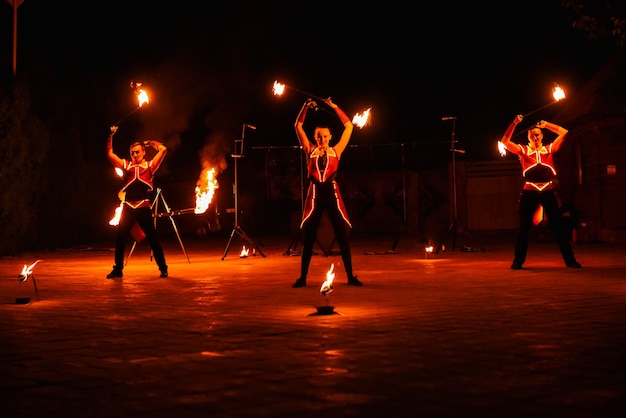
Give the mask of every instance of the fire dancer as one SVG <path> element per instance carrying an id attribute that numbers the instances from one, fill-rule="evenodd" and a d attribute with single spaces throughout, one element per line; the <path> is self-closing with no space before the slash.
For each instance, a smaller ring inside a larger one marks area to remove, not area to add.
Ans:
<path id="1" fill-rule="evenodd" d="M 575 259 L 565 223 L 560 212 L 555 191 L 555 185 L 553 181 L 557 174 L 552 154 L 557 153 L 566 137 L 568 130 L 558 125 L 542 120 L 527 130 L 528 145 L 523 145 L 512 142 L 511 138 L 516 126 L 522 121 L 524 115 L 518 115 L 511 123 L 501 139 L 501 143 L 505 146 L 507 150 L 517 155 L 522 167 L 522 174 L 525 179 L 519 202 L 519 229 L 515 244 L 514 259 L 510 269 L 517 270 L 521 269 L 526 259 L 529 234 L 533 224 L 533 216 L 540 204 L 548 218 L 549 225 L 555 234 L 564 261 L 567 267 L 578 268 L 583 267 Z M 557 138 L 545 147 L 542 142 L 544 128 L 557 134 Z"/>
<path id="2" fill-rule="evenodd" d="M 329 143 L 332 138 L 330 128 L 326 126 L 317 126 L 314 130 L 314 144 L 310 141 L 303 127 L 307 111 L 311 108 L 317 109 L 317 103 L 311 99 L 306 100 L 298 115 L 295 124 L 296 134 L 306 156 L 308 176 L 310 181 L 300 227 L 303 232 L 303 246 L 300 276 L 291 287 L 297 288 L 306 286 L 306 280 L 319 225 L 323 214 L 326 211 L 331 222 L 337 242 L 340 248 L 341 254 L 348 280 L 348 285 L 357 286 L 363 285 L 353 274 L 351 252 L 348 237 L 348 230 L 351 226 L 338 186 L 335 180 L 341 155 L 348 145 L 353 129 L 353 125 L 349 118 L 329 97 L 323 100 L 338 116 L 344 127 L 343 131 L 339 140 L 332 148 Z"/>
<path id="3" fill-rule="evenodd" d="M 163 250 L 154 227 L 149 194 L 153 189 L 153 177 L 163 160 L 167 152 L 167 147 L 160 142 L 153 140 L 145 141 L 157 151 L 156 155 L 149 161 L 145 160 L 146 146 L 141 142 L 133 142 L 130 146 L 131 160 L 122 159 L 113 152 L 113 137 L 117 130 L 117 126 L 111 126 L 107 144 L 107 156 L 113 166 L 122 170 L 124 184 L 120 193 L 123 197 L 123 207 L 116 235 L 116 243 L 113 270 L 106 277 L 110 279 L 123 278 L 124 256 L 126 244 L 134 227 L 139 226 L 150 244 L 154 258 L 160 270 L 160 277 L 164 278 L 168 277 L 168 269 Z"/>

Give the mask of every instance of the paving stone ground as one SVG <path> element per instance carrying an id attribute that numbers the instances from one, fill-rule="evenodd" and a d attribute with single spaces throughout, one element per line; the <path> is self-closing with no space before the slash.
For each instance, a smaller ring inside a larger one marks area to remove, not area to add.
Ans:
<path id="1" fill-rule="evenodd" d="M 224 257 L 228 237 L 182 240 L 183 246 L 173 237 L 163 238 L 170 275 L 162 280 L 146 243 L 138 244 L 120 280 L 106 279 L 113 262 L 112 243 L 46 252 L 34 252 L 0 259 L 0 414 L 4 417 L 151 417 L 499 417 L 625 417 L 626 409 L 626 245 L 618 243 L 575 243 L 574 248 L 582 269 L 565 269 L 555 242 L 531 242 L 525 270 L 511 271 L 512 239 L 483 238 L 479 246 L 460 244 L 426 258 L 422 244 L 404 236 L 392 251 L 395 236 L 353 236 L 352 246 L 355 271 L 364 287 L 347 286 L 341 259 L 334 251 L 326 255 L 316 247 L 306 288 L 290 288 L 299 271 L 298 248 L 289 255 L 291 237 L 272 237 L 259 240 L 264 256 L 239 257 L 246 242 L 235 238 Z M 332 264 L 336 273 L 333 291 L 325 298 L 319 290 Z M 17 279 L 23 267 L 41 259 L 26 282 Z M 331 315 L 317 313 L 326 306 L 333 306 Z M 15 303 L 17 298 L 32 298 L 28 304 Z"/>

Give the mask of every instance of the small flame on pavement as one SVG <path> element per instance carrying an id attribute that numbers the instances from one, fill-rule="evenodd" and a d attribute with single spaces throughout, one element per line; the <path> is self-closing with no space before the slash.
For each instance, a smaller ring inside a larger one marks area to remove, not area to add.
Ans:
<path id="1" fill-rule="evenodd" d="M 22 271 L 18 276 L 20 282 L 24 282 L 28 279 L 31 274 L 32 276 L 34 266 L 42 260 L 38 260 L 29 266 L 25 265 L 24 266 L 22 270 Z"/>
<path id="2" fill-rule="evenodd" d="M 246 248 L 245 245 L 244 245 L 240 253 L 240 258 L 244 258 L 248 257 L 249 253 L 249 249 Z"/>
<path id="3" fill-rule="evenodd" d="M 326 279 L 322 285 L 320 289 L 320 293 L 325 296 L 326 296 L 333 291 L 334 287 L 333 286 L 333 281 L 335 276 L 334 269 L 334 263 L 333 263 L 326 274 Z"/>

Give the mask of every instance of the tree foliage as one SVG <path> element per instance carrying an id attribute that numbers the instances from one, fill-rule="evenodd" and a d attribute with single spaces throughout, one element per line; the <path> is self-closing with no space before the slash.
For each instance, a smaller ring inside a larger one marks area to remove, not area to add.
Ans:
<path id="1" fill-rule="evenodd" d="M 595 41 L 606 40 L 610 40 L 615 42 L 617 47 L 622 48 L 626 45 L 626 3 L 622 0 L 561 0 L 561 4 L 571 12 L 570 21 L 575 29 L 586 32 L 588 39 Z"/>

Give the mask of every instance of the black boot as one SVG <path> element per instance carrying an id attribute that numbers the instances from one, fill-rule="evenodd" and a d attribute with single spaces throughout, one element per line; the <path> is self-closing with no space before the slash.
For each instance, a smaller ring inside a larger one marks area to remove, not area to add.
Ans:
<path id="1" fill-rule="evenodd" d="M 121 278 L 123 277 L 123 273 L 122 268 L 121 268 L 114 266 L 113 265 L 113 270 L 106 276 L 108 279 Z"/>
<path id="2" fill-rule="evenodd" d="M 306 279 L 299 278 L 293 283 L 292 288 L 296 288 L 305 287 L 306 285 Z"/>

